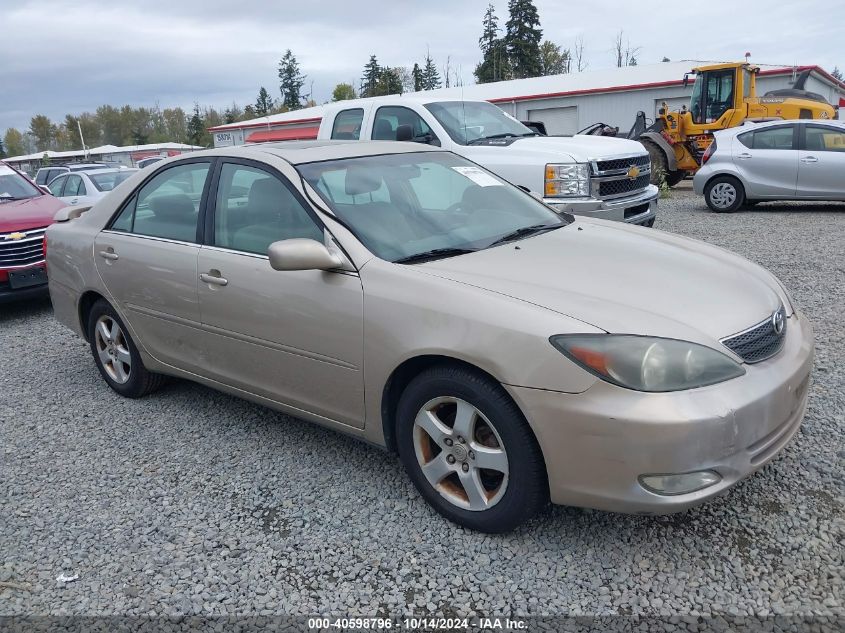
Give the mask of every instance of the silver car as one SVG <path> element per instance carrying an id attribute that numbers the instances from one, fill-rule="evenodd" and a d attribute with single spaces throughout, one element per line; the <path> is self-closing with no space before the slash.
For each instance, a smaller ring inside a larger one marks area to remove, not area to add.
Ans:
<path id="1" fill-rule="evenodd" d="M 48 188 L 53 195 L 69 205 L 90 206 L 139 170 L 132 168 L 96 168 L 88 170 L 69 172 L 55 178 L 48 184 Z"/>
<path id="2" fill-rule="evenodd" d="M 845 122 L 799 121 L 776 121 L 747 125 L 716 132 L 713 142 L 703 157 L 703 165 L 694 178 L 694 191 L 703 195 L 710 209 L 716 212 L 730 212 L 768 200 L 845 201 Z"/>
<path id="3" fill-rule="evenodd" d="M 422 496 L 443 515 L 463 525 L 488 532 L 509 531 L 548 502 L 636 513 L 666 513 L 686 509 L 722 492 L 772 459 L 798 431 L 804 414 L 813 355 L 813 330 L 774 275 L 745 259 L 694 240 L 614 222 L 561 215 L 483 168 L 447 151 L 412 143 L 316 141 L 207 150 L 164 161 L 133 176 L 87 212 L 79 207 L 62 210 L 46 233 L 50 290 L 57 319 L 87 339 L 102 378 L 117 393 L 134 399 L 155 390 L 168 375 L 186 378 L 326 426 L 397 452 Z"/>

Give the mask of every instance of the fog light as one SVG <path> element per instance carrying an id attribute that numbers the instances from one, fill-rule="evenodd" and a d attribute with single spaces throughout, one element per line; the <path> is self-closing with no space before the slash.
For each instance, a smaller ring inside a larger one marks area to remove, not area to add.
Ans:
<path id="1" fill-rule="evenodd" d="M 656 494 L 669 496 L 687 494 L 709 487 L 721 481 L 721 476 L 713 471 L 699 471 L 690 473 L 672 474 L 645 474 L 638 477 L 639 483 L 647 490 Z"/>

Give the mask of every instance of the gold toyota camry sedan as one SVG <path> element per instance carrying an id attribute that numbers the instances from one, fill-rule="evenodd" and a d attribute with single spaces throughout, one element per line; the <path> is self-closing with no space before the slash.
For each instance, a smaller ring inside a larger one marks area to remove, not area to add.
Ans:
<path id="1" fill-rule="evenodd" d="M 105 382 L 120 395 L 137 399 L 161 385 L 165 376 L 184 377 L 395 450 L 421 495 L 445 517 L 476 530 L 503 533 L 529 518 L 548 502 L 632 513 L 667 513 L 684 510 L 726 490 L 773 458 L 795 435 L 803 418 L 814 348 L 811 327 L 775 276 L 737 255 L 690 239 L 618 223 L 560 215 L 517 187 L 453 153 L 417 144 L 318 141 L 209 150 L 167 160 L 128 179 L 90 209 L 63 209 L 47 232 L 49 286 L 57 318 L 89 342 L 93 358 Z"/>

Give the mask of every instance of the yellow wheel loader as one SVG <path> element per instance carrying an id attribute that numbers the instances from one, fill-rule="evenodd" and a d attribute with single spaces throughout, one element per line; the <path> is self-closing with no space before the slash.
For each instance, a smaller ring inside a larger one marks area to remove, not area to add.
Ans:
<path id="1" fill-rule="evenodd" d="M 646 127 L 644 113 L 638 113 L 637 122 L 627 136 L 641 141 L 650 154 L 652 165 L 652 182 L 658 184 L 662 175 L 668 185 L 673 186 L 700 167 L 702 157 L 712 141 L 714 131 L 741 125 L 747 121 L 760 121 L 780 119 L 835 119 L 838 111 L 822 96 L 803 89 L 810 71 L 803 72 L 796 80 L 792 88 L 772 91 L 758 98 L 756 91 L 756 77 L 760 67 L 741 62 L 703 66 L 695 68 L 684 76 L 684 87 L 688 85 L 690 76 L 694 75 L 695 79 L 689 107 L 683 106 L 680 111 L 670 111 L 664 101 L 653 124 Z M 608 134 L 606 126 L 603 131 L 598 123 L 581 133 Z"/>

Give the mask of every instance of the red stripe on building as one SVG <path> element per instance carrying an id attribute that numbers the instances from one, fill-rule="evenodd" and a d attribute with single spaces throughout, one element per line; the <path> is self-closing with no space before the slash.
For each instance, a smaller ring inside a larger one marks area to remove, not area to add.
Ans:
<path id="1" fill-rule="evenodd" d="M 319 127 L 298 127 L 300 128 L 277 129 L 258 131 L 254 132 L 245 138 L 245 142 L 250 143 L 277 141 L 300 140 L 309 140 L 317 138 Z"/>
<path id="2" fill-rule="evenodd" d="M 238 124 L 229 124 L 218 126 L 208 128 L 208 131 L 214 132 L 219 130 L 224 131 L 257 127 L 265 127 L 282 124 L 285 125 L 320 122 L 322 117 L 312 117 L 310 118 L 285 120 L 279 121 L 267 121 Z"/>

